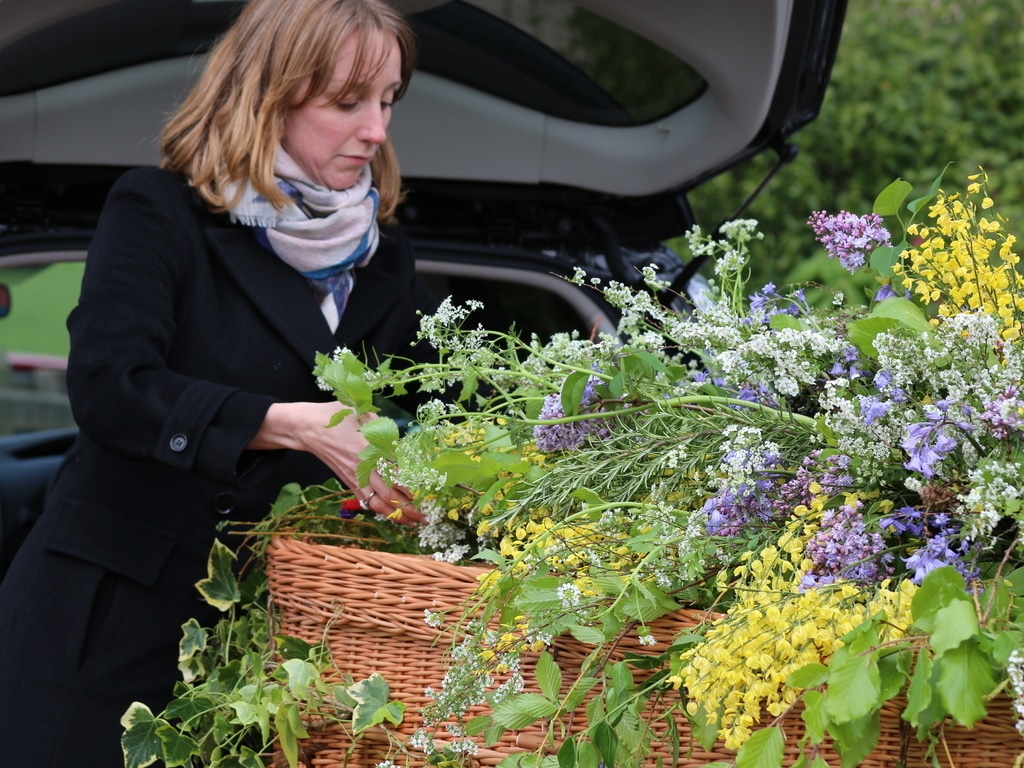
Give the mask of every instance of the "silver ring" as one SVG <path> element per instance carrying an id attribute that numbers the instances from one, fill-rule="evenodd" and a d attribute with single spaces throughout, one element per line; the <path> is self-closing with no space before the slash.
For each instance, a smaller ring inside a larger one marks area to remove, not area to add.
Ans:
<path id="1" fill-rule="evenodd" d="M 369 503 L 372 498 L 377 494 L 371 491 L 369 495 L 359 501 L 359 505 L 361 509 L 365 511 L 369 510 Z"/>

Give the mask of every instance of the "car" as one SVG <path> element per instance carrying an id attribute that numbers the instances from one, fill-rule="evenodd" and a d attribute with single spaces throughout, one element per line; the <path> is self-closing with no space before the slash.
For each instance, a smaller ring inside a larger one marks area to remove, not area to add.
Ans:
<path id="1" fill-rule="evenodd" d="M 847 6 L 843 0 L 403 0 L 422 47 L 416 75 L 390 126 L 409 192 L 398 214 L 418 253 L 418 270 L 439 297 L 483 300 L 482 324 L 547 335 L 557 331 L 615 332 L 615 315 L 597 294 L 564 279 L 580 267 L 599 281 L 639 282 L 638 267 L 655 262 L 672 284 L 663 299 L 685 295 L 698 278 L 698 263 L 685 263 L 666 243 L 696 224 L 688 197 L 700 184 L 762 152 L 775 152 L 781 164 L 795 156 L 794 135 L 817 117 L 828 82 Z M 156 141 L 163 119 L 191 83 L 211 43 L 244 5 L 237 0 L 4 0 L 0 5 L 0 575 L 38 515 L 49 484 L 76 435 L 62 379 L 67 351 L 66 314 L 75 303 L 89 241 L 106 193 L 115 179 L 128 168 L 158 163 Z"/>

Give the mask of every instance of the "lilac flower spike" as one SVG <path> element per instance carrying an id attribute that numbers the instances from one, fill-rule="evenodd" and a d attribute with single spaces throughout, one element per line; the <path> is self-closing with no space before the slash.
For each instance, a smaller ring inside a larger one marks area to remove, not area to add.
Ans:
<path id="1" fill-rule="evenodd" d="M 597 419 L 559 424 L 537 425 L 533 431 L 537 449 L 546 453 L 575 450 L 581 447 L 588 437 L 593 434 L 598 437 L 606 436 L 608 432 L 606 422 L 602 419 Z M 559 419 L 566 415 L 563 413 L 560 394 L 550 394 L 545 399 L 539 419 Z M 580 412 L 586 412 L 598 400 L 595 388 L 597 378 L 590 378 L 584 390 L 580 406 Z"/>
<path id="2" fill-rule="evenodd" d="M 877 247 L 891 245 L 891 236 L 884 226 L 882 218 L 874 213 L 860 216 L 844 211 L 831 216 L 824 211 L 816 211 L 808 218 L 808 223 L 831 258 L 838 259 L 842 266 L 852 273 L 864 266 L 870 253 Z"/>

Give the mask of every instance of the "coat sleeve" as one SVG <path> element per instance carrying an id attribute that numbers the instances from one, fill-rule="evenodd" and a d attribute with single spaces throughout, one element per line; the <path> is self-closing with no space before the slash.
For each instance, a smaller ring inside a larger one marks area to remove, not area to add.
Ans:
<path id="1" fill-rule="evenodd" d="M 74 416 L 81 430 L 102 447 L 126 457 L 159 461 L 221 482 L 236 483 L 254 464 L 261 454 L 244 450 L 258 430 L 273 399 L 168 369 L 167 359 L 176 334 L 176 311 L 183 291 L 189 290 L 190 263 L 206 252 L 193 193 L 181 179 L 163 170 L 128 171 L 112 188 L 88 253 L 80 301 L 67 320 L 71 341 L 68 369 L 68 390 Z"/>

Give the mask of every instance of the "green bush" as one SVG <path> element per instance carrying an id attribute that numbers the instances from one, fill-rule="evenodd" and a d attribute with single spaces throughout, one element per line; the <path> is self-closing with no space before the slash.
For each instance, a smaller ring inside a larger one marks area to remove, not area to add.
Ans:
<path id="1" fill-rule="evenodd" d="M 1024 228 L 1013 224 L 1024 219 L 1024 43 L 1024 22 L 1019 0 L 855 0 L 850 3 L 832 78 L 819 117 L 794 137 L 801 150 L 795 161 L 783 168 L 743 216 L 758 220 L 765 237 L 753 284 L 816 281 L 848 292 L 857 282 L 825 258 L 805 222 L 812 210 L 869 212 L 875 195 L 897 176 L 908 180 L 921 193 L 948 163 L 954 163 L 945 176 L 950 188 L 960 188 L 980 164 L 989 173 L 990 187 L 999 211 L 1010 220 L 1010 229 L 1024 235 Z M 693 191 L 690 198 L 699 221 L 707 227 L 717 225 L 755 188 L 776 159 L 769 153 Z"/>

